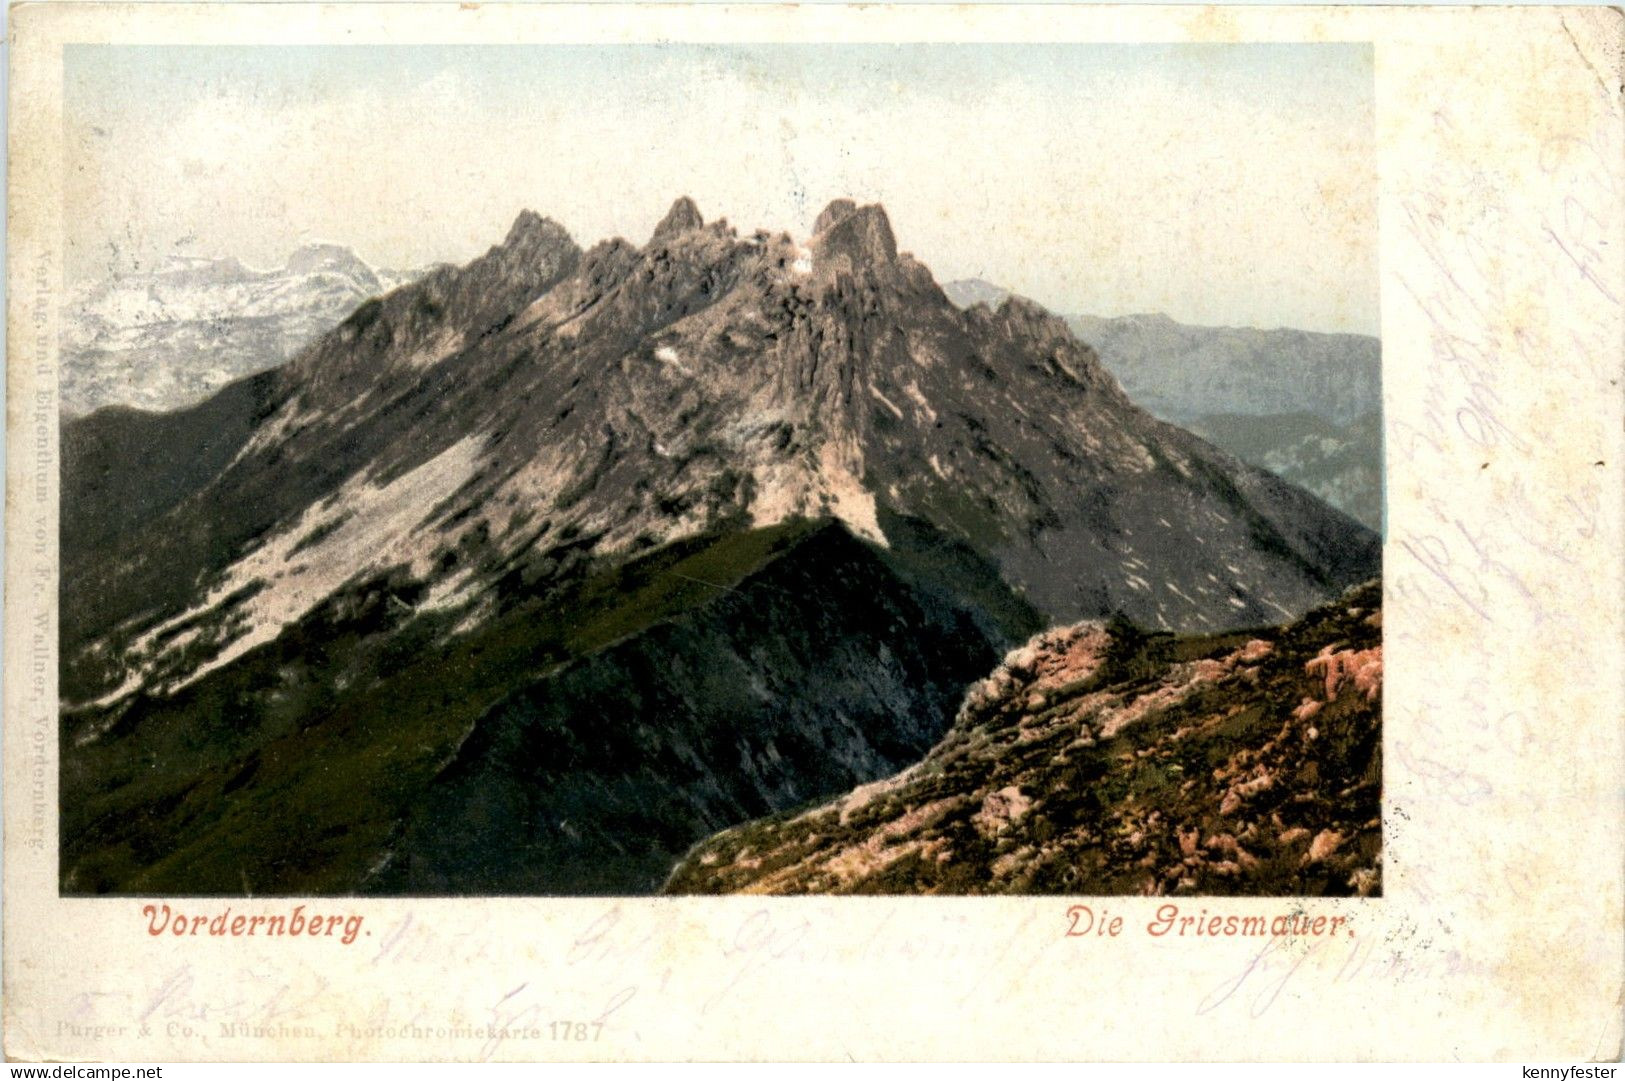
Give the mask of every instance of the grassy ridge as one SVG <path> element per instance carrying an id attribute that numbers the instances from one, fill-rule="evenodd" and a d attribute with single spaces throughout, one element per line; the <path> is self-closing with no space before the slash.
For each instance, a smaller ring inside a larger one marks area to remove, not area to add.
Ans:
<path id="1" fill-rule="evenodd" d="M 383 847 L 404 809 L 449 758 L 476 719 L 501 699 L 547 671 L 715 598 L 814 531 L 813 523 L 793 522 L 767 529 L 694 538 L 565 583 L 535 586 L 509 601 L 500 615 L 464 636 L 449 637 L 462 612 L 415 613 L 423 589 L 400 575 L 349 588 L 266 644 L 166 698 L 139 697 L 112 710 L 85 710 L 65 718 L 62 757 L 63 892 L 295 893 L 345 891 Z M 74 736 L 101 729 L 103 736 L 80 746 Z"/>

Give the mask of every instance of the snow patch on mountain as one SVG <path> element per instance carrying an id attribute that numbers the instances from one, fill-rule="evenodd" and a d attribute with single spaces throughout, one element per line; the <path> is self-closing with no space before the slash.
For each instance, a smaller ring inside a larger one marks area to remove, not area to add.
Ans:
<path id="1" fill-rule="evenodd" d="M 217 649 L 211 658 L 181 676 L 167 689 L 176 691 L 274 638 L 287 626 L 304 616 L 351 579 L 402 564 L 421 577 L 427 574 L 433 536 L 422 528 L 426 511 L 452 495 L 475 474 L 484 439 L 471 435 L 423 464 L 383 484 L 358 474 L 331 497 L 310 506 L 300 518 L 229 567 L 197 606 L 152 628 L 132 646 L 129 656 L 155 661 L 189 646 Z M 123 685 L 98 704 L 115 702 L 155 676 L 150 663 L 136 665 Z M 458 593 L 453 583 L 438 596 L 441 603 L 452 601 Z"/>

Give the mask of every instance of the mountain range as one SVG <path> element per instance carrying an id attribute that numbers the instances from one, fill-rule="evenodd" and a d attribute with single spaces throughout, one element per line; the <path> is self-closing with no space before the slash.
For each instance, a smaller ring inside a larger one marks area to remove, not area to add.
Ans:
<path id="1" fill-rule="evenodd" d="M 1380 352 L 1376 339 L 1357 335 L 1188 326 L 1156 313 L 1109 318 L 1078 314 L 1065 317 L 1077 336 L 1094 346 L 1134 402 L 1245 460 L 1296 483 L 1375 530 L 1381 526 Z M 109 404 L 162 412 L 193 405 L 234 380 L 281 364 L 368 299 L 428 272 L 374 269 L 342 245 L 318 243 L 299 248 L 278 270 L 252 270 L 233 258 L 173 257 L 157 270 L 130 272 L 75 289 L 65 310 L 62 367 L 63 415 L 77 418 Z M 960 308 L 982 303 L 995 310 L 1010 293 L 977 278 L 946 283 L 944 291 Z"/>
<path id="2" fill-rule="evenodd" d="M 1075 334 L 1092 345 L 1131 399 L 1157 416 L 1196 433 L 1238 457 L 1296 483 L 1375 530 L 1383 524 L 1380 344 L 1375 337 L 1284 329 L 1190 326 L 1155 312 L 1108 318 L 1081 314 L 1064 316 Z M 961 307 L 999 304 L 1009 292 L 978 278 L 948 282 L 944 292 Z"/>
<path id="3" fill-rule="evenodd" d="M 61 399 L 64 416 L 81 417 L 105 406 L 119 405 L 153 411 L 167 411 L 194 405 L 236 379 L 281 364 L 366 300 L 421 275 L 422 271 L 394 271 L 371 267 L 345 246 L 315 242 L 296 249 L 281 268 L 256 271 L 234 258 L 171 257 L 157 268 L 129 270 L 72 290 L 64 307 L 61 368 Z"/>
<path id="4" fill-rule="evenodd" d="M 1306 492 L 1142 411 L 1066 322 L 1020 297 L 961 310 L 895 239 L 883 208 L 833 201 L 805 239 L 705 222 L 692 201 L 679 198 L 643 246 L 613 238 L 583 251 L 558 224 L 527 211 L 487 254 L 368 299 L 283 365 L 234 381 L 193 407 L 162 413 L 107 408 L 64 424 L 61 527 L 62 885 L 64 893 L 630 893 L 655 891 L 689 847 L 720 830 L 852 789 L 917 763 L 949 731 L 964 692 L 1009 649 L 1047 627 L 1098 618 L 1156 633 L 1210 634 L 1289 621 L 1380 571 L 1375 534 Z"/>

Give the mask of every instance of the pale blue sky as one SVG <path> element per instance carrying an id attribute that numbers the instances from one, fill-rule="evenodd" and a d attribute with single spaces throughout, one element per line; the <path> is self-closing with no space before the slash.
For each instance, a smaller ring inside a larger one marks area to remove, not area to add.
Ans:
<path id="1" fill-rule="evenodd" d="M 1158 309 L 1188 321 L 1376 332 L 1376 208 L 1371 49 L 1362 45 L 811 45 L 159 47 L 71 46 L 66 57 L 70 269 L 78 276 L 105 273 L 110 262 L 157 258 L 167 251 L 237 255 L 256 265 L 277 264 L 296 243 L 320 238 L 349 244 L 381 266 L 468 259 L 496 240 L 523 206 L 559 219 L 584 245 L 617 233 L 640 243 L 676 195 L 694 195 L 707 217 L 804 234 L 823 203 L 839 195 L 886 203 L 900 241 L 944 279 L 976 275 L 1012 286 L 1059 310 L 1110 314 Z"/>

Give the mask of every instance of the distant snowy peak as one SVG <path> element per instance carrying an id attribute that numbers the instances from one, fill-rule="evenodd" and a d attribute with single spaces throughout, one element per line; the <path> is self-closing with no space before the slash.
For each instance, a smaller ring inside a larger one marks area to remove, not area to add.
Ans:
<path id="1" fill-rule="evenodd" d="M 289 274 L 310 274 L 325 271 L 353 274 L 359 277 L 373 276 L 375 271 L 350 249 L 341 245 L 319 242 L 313 242 L 300 247 L 290 255 L 282 272 Z"/>
<path id="2" fill-rule="evenodd" d="M 151 411 L 168 411 L 194 404 L 233 380 L 279 365 L 367 300 L 419 278 L 426 270 L 399 271 L 372 267 L 348 246 L 314 241 L 297 248 L 279 268 L 255 269 L 237 258 L 172 254 L 161 265 L 127 271 L 71 291 L 63 322 L 63 411 L 69 416 L 83 415 L 107 405 L 124 405 Z"/>
<path id="3" fill-rule="evenodd" d="M 171 254 L 157 271 L 148 273 L 134 272 L 128 278 L 150 278 L 177 286 L 206 287 L 215 284 L 243 280 L 256 274 L 235 257 L 216 258 Z M 114 282 L 126 280 L 122 277 L 115 277 Z"/>
<path id="4" fill-rule="evenodd" d="M 298 301 L 301 291 L 313 296 L 336 286 L 370 295 L 416 278 L 418 271 L 400 272 L 372 267 L 346 246 L 315 241 L 295 249 L 280 268 L 255 269 L 234 256 L 206 257 L 172 254 L 159 267 L 130 270 L 80 287 L 74 292 L 75 308 L 119 322 L 120 316 L 133 314 L 115 301 L 132 294 L 144 296 L 162 306 L 164 319 L 215 318 L 231 314 L 267 314 L 241 312 L 241 304 L 278 297 L 273 306 L 278 311 Z"/>
<path id="5" fill-rule="evenodd" d="M 996 308 L 1010 295 L 1010 291 L 980 279 L 958 279 L 942 286 L 945 294 L 951 302 L 961 309 L 967 309 L 979 304 L 984 304 L 991 308 Z"/>

